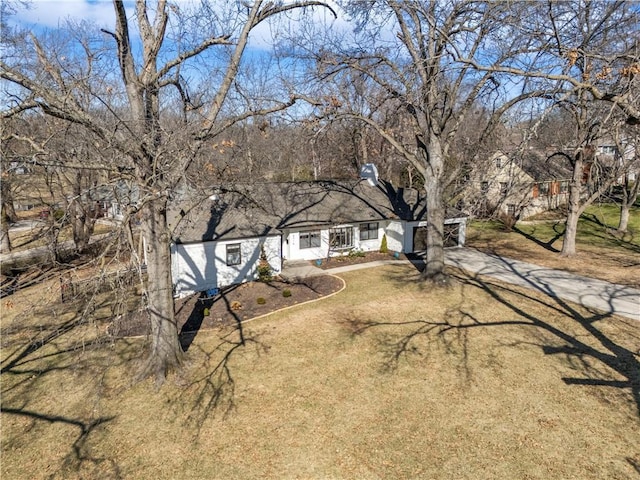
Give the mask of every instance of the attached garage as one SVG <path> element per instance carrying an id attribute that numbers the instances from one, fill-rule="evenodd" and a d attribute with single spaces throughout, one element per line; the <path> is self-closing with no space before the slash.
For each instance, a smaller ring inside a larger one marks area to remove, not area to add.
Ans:
<path id="1" fill-rule="evenodd" d="M 446 223 L 444 226 L 444 247 L 455 247 L 460 245 L 464 245 L 464 222 L 457 222 L 453 223 Z M 411 251 L 414 252 L 427 251 L 427 229 L 426 225 L 418 225 L 413 228 L 413 243 Z"/>

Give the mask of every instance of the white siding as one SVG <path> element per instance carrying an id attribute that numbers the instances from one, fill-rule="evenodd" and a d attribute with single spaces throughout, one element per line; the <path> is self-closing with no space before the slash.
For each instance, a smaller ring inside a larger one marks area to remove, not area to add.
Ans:
<path id="1" fill-rule="evenodd" d="M 325 228 L 319 229 L 306 229 L 300 232 L 296 231 L 290 231 L 283 234 L 283 244 L 282 249 L 285 259 L 290 260 L 310 260 L 327 258 L 329 255 L 329 248 L 330 228 Z M 390 251 L 401 251 L 401 241 L 397 241 L 398 236 L 403 234 L 397 232 L 399 222 L 378 221 L 362 222 L 365 223 L 378 223 L 378 238 L 369 240 L 360 241 L 360 223 L 341 225 L 336 225 L 335 228 L 346 227 L 353 228 L 353 248 L 365 251 L 379 251 L 381 244 L 383 234 L 387 231 L 388 245 Z M 300 234 L 311 231 L 320 231 L 321 243 L 320 247 L 306 248 L 300 248 Z M 348 253 L 349 249 L 345 249 L 341 251 L 331 251 L 330 256 L 339 256 Z M 387 230 L 390 223 L 394 225 L 390 234 Z"/>
<path id="2" fill-rule="evenodd" d="M 388 225 L 385 230 L 387 237 L 387 245 L 389 251 L 398 252 L 402 253 L 411 251 L 406 249 L 405 244 L 405 232 L 407 231 L 403 221 L 391 221 Z"/>
<path id="3" fill-rule="evenodd" d="M 321 235 L 321 247 L 305 248 L 300 248 L 300 232 L 296 231 L 284 235 L 288 240 L 288 260 L 310 260 L 322 258 L 326 258 L 328 253 L 329 245 L 329 234 L 328 229 L 323 230 L 319 229 L 312 229 L 308 230 L 304 230 L 302 233 L 314 231 L 320 231 Z"/>
<path id="4" fill-rule="evenodd" d="M 261 245 L 264 245 L 265 253 L 274 273 L 280 273 L 281 269 L 280 251 L 281 241 L 279 236 L 189 244 L 177 244 L 172 246 L 172 273 L 175 295 L 181 297 L 197 292 L 204 291 L 210 288 L 227 286 L 257 279 L 257 265 L 260 258 Z M 239 265 L 227 266 L 226 261 L 227 245 L 240 244 L 241 250 L 241 261 Z"/>

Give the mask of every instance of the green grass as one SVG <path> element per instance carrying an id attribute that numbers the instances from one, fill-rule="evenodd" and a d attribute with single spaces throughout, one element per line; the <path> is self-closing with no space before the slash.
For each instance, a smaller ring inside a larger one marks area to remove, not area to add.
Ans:
<path id="1" fill-rule="evenodd" d="M 564 235 L 564 220 L 541 220 L 530 222 L 519 222 L 512 231 L 506 231 L 501 223 L 496 221 L 474 221 L 469 225 L 466 245 L 484 251 L 549 267 L 568 271 L 621 284 L 640 287 L 640 211 L 640 207 L 631 208 L 628 233 L 622 235 L 615 231 L 619 218 L 619 208 L 612 204 L 597 204 L 589 207 L 580 218 L 576 241 L 577 255 L 570 258 L 560 257 Z"/>
<path id="2" fill-rule="evenodd" d="M 614 204 L 598 204 L 588 207 L 579 219 L 577 237 L 577 244 L 585 244 L 608 248 L 617 248 L 627 244 L 635 245 L 640 247 L 640 207 L 633 207 L 630 213 L 628 233 L 622 236 L 616 235 L 614 231 L 617 227 L 619 219 L 619 207 Z M 555 238 L 561 239 L 564 233 L 564 219 L 532 222 L 521 222 L 517 224 L 517 228 L 526 234 L 531 235 L 543 243 Z M 503 232 L 504 228 L 501 222 L 494 220 L 472 222 L 471 228 L 480 234 L 484 232 L 489 234 Z"/>

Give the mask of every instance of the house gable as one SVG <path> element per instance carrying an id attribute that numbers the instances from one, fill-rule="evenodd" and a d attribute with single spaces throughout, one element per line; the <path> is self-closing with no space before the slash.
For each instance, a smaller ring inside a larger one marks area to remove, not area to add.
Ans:
<path id="1" fill-rule="evenodd" d="M 498 152 L 484 165 L 476 170 L 465 194 L 465 202 L 473 212 L 482 216 L 497 213 L 507 214 L 519 217 L 526 217 L 541 211 L 557 208 L 566 201 L 567 188 L 572 173 L 567 161 L 559 155 L 548 156 L 531 150 L 523 153 L 519 152 L 511 156 L 503 152 Z"/>

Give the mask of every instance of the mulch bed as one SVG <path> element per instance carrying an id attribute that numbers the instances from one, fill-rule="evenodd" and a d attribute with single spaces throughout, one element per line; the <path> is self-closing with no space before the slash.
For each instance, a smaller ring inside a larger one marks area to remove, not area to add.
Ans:
<path id="1" fill-rule="evenodd" d="M 203 298 L 203 294 L 197 294 L 176 301 L 176 319 L 182 339 L 187 341 L 187 346 L 196 331 L 233 324 L 269 313 L 280 309 L 323 297 L 342 289 L 342 281 L 332 276 L 318 276 L 300 280 L 294 283 L 275 280 L 268 283 L 250 282 L 228 287 L 212 298 Z M 133 312 L 115 319 L 106 331 L 115 338 L 150 334 L 148 319 L 144 313 Z M 285 290 L 291 292 L 290 296 L 282 295 Z M 258 303 L 260 298 L 264 299 L 264 303 Z M 207 308 L 209 315 L 204 315 Z"/>
<path id="2" fill-rule="evenodd" d="M 394 260 L 395 258 L 393 252 L 386 253 L 374 252 L 365 252 L 363 256 L 347 255 L 322 259 L 319 266 L 315 261 L 310 262 L 324 270 L 351 265 L 372 262 L 380 260 Z M 403 254 L 399 254 L 398 259 L 404 259 L 408 258 Z"/>

